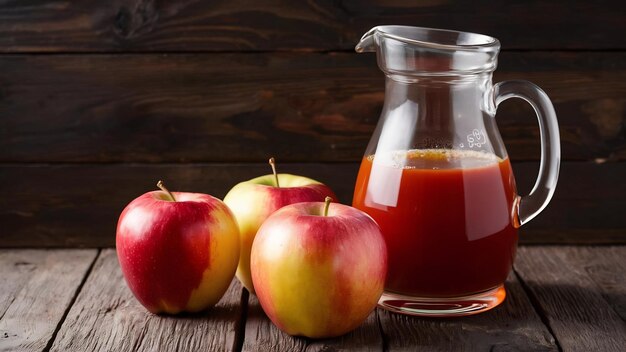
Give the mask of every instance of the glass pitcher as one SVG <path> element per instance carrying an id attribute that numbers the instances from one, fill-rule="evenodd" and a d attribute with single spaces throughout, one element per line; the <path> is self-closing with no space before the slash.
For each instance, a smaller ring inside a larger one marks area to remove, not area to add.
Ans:
<path id="1" fill-rule="evenodd" d="M 505 299 L 504 284 L 514 261 L 518 237 L 517 229 L 541 212 L 553 195 L 558 177 L 560 158 L 559 129 L 554 109 L 546 94 L 538 86 L 526 81 L 505 81 L 492 86 L 492 73 L 496 67 L 500 45 L 497 39 L 480 34 L 405 26 L 378 26 L 366 33 L 356 47 L 356 52 L 376 52 L 379 67 L 386 75 L 385 101 L 380 119 L 362 160 L 355 188 L 353 206 L 371 215 L 379 225 L 387 243 L 389 258 L 385 291 L 378 305 L 386 309 L 410 315 L 453 316 L 475 314 L 495 307 Z M 521 98 L 531 104 L 537 115 L 540 128 L 541 160 L 538 178 L 529 196 L 518 196 L 510 162 L 495 121 L 496 108 L 503 101 L 513 97 Z"/>

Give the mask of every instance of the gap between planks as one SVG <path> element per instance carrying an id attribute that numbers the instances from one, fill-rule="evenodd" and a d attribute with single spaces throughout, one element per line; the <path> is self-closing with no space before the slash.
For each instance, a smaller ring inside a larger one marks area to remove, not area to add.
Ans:
<path id="1" fill-rule="evenodd" d="M 515 269 L 512 269 L 512 273 L 516 278 L 524 292 L 533 306 L 535 312 L 539 317 L 546 328 L 554 338 L 555 334 L 552 328 L 545 312 L 542 307 L 540 302 L 530 289 L 523 279 Z M 559 352 L 562 352 L 563 350 L 558 340 L 555 337 L 554 341 L 557 348 Z"/>
<path id="2" fill-rule="evenodd" d="M 102 249 L 98 249 L 96 255 L 93 259 L 86 271 L 73 296 L 65 310 L 63 315 L 59 321 L 53 333 L 46 346 L 43 350 L 43 352 L 48 352 L 51 348 L 54 341 L 71 308 L 74 304 L 84 285 L 93 268 L 95 263 L 99 257 Z"/>
<path id="3" fill-rule="evenodd" d="M 502 349 L 526 346 L 531 349 L 572 351 L 597 348 L 620 351 L 626 346 L 626 275 L 626 247 L 521 246 L 516 263 L 516 267 L 507 284 L 509 296 L 503 305 L 489 312 L 477 316 L 457 319 L 427 319 L 406 317 L 379 310 L 373 313 L 364 327 L 365 335 L 358 338 L 361 330 L 338 339 L 324 340 L 311 340 L 291 337 L 276 329 L 255 302 L 240 285 L 229 299 L 232 308 L 239 314 L 238 323 L 233 324 L 227 344 L 233 351 L 247 351 L 269 346 L 275 349 L 290 346 L 298 350 L 342 350 L 349 346 L 358 349 L 399 351 L 456 348 L 473 350 L 485 347 Z M 146 313 L 131 296 L 122 279 L 113 249 L 95 252 L 48 340 L 38 344 L 42 347 L 34 350 L 82 350 L 84 341 L 74 334 L 86 325 L 89 330 L 90 315 L 100 319 L 120 308 L 130 308 L 116 323 L 122 324 L 135 321 L 137 316 L 145 317 Z M 157 339 L 164 336 L 179 338 L 175 347 L 185 347 L 181 342 L 184 338 L 193 339 L 189 334 L 194 325 L 202 325 L 202 320 L 211 318 L 183 316 L 179 318 L 163 317 L 148 317 L 158 324 L 169 326 L 170 335 L 155 334 Z M 119 344 L 99 346 L 102 351 L 109 347 L 117 350 L 148 349 L 161 346 L 153 340 L 154 326 L 137 324 L 143 337 L 125 345 L 114 333 L 105 340 L 117 340 Z M 116 300 L 110 294 L 93 286 L 94 282 L 105 284 L 115 292 L 121 292 L 127 301 Z M 17 298 L 0 297 L 0 305 L 11 306 Z M 97 301 L 89 307 L 85 300 L 88 290 Z M 271 337 L 265 344 L 259 341 L 259 330 L 262 335 L 269 333 Z M 110 305 L 112 300 L 120 303 L 110 309 L 100 309 Z M 112 332 L 105 327 L 99 331 L 105 335 Z M 190 329 L 179 329 L 191 320 Z M 370 343 L 365 344 L 363 338 L 374 338 Z M 0 316 L 8 314 L 5 308 Z M 55 251 L 40 250 L 33 253 Z M 93 334 L 98 335 L 97 325 Z M 222 317 L 228 314 L 221 310 Z"/>
<path id="4" fill-rule="evenodd" d="M 121 273 L 114 248 L 102 251 L 83 287 L 60 330 L 52 346 L 51 351 L 144 351 L 177 350 L 236 350 L 241 338 L 241 330 L 244 294 L 238 281 L 234 280 L 221 301 L 211 310 L 195 314 L 183 314 L 176 316 L 151 314 L 142 307 L 129 290 Z"/>
<path id="5" fill-rule="evenodd" d="M 515 265 L 515 271 L 519 276 L 528 295 L 533 301 L 544 321 L 555 337 L 563 351 L 587 351 L 591 350 L 614 351 L 626 351 L 626 246 L 594 247 L 560 246 L 534 246 L 532 247 L 521 247 Z"/>
<path id="6" fill-rule="evenodd" d="M 97 250 L 86 249 L 72 250 L 0 250 L 0 276 L 3 280 L 0 290 L 0 351 L 46 351 L 52 342 L 60 324 L 70 308 L 98 254 Z"/>

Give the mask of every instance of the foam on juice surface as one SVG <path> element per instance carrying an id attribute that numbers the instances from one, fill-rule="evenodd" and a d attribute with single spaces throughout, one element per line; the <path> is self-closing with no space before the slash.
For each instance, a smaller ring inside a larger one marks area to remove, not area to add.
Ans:
<path id="1" fill-rule="evenodd" d="M 366 157 L 375 164 L 396 168 L 407 169 L 457 169 L 478 168 L 493 165 L 503 161 L 501 158 L 491 153 L 481 151 L 465 150 L 441 149 L 414 149 L 406 151 L 397 151 L 378 153 Z"/>

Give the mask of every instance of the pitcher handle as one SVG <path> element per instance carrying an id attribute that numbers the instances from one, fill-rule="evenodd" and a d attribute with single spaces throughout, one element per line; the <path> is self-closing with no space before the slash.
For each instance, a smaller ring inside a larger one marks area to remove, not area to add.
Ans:
<path id="1" fill-rule="evenodd" d="M 552 103 L 546 93 L 536 85 L 528 81 L 516 80 L 499 82 L 493 88 L 492 93 L 496 108 L 502 102 L 510 98 L 519 98 L 529 103 L 533 108 L 537 116 L 540 131 L 541 149 L 541 158 L 538 177 L 529 195 L 517 197 L 514 207 L 514 226 L 519 227 L 536 217 L 547 205 L 555 192 L 560 166 L 560 138 L 557 117 Z"/>

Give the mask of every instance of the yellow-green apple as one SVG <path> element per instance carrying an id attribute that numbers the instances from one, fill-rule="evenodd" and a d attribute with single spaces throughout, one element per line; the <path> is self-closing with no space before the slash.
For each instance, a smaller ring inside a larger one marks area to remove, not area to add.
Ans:
<path id="1" fill-rule="evenodd" d="M 332 203 L 327 198 L 326 203 L 315 202 L 303 203 L 286 206 L 272 214 L 261 226 L 254 241 L 251 256 L 252 279 L 258 299 L 263 309 L 274 324 L 289 334 L 318 338 L 339 336 L 351 331 L 363 322 L 375 307 L 383 291 L 387 267 L 387 252 L 385 243 L 378 226 L 373 219 L 361 211 L 346 205 Z"/>
<path id="2" fill-rule="evenodd" d="M 328 196 L 337 199 L 332 190 L 327 186 L 310 178 L 289 174 L 277 174 L 274 163 L 274 158 L 270 158 L 270 164 L 274 173 L 255 178 L 235 185 L 225 197 L 224 201 L 233 212 L 239 225 L 241 245 L 241 252 L 236 275 L 243 285 L 252 293 L 254 292 L 250 271 L 250 253 L 254 238 L 261 224 L 275 211 L 289 204 L 304 202 L 322 201 Z"/>
<path id="3" fill-rule="evenodd" d="M 238 227 L 232 213 L 222 201 L 207 194 L 179 192 L 169 192 L 159 180 L 158 186 L 163 190 L 149 192 L 135 199 L 123 210 L 117 226 L 116 245 L 119 262 L 126 281 L 131 290 L 140 303 L 153 313 L 163 313 L 196 312 L 209 308 L 218 302 L 228 288 L 234 276 L 239 256 L 239 238 Z"/>

